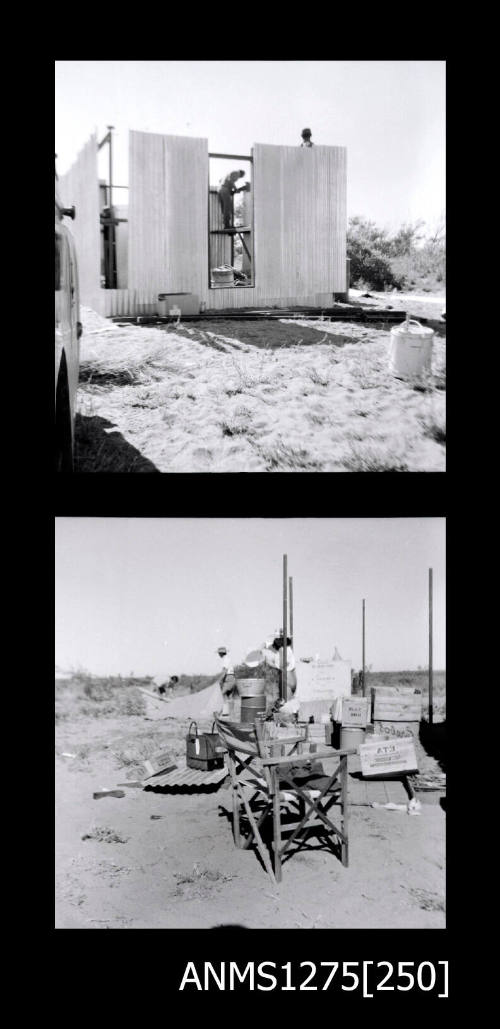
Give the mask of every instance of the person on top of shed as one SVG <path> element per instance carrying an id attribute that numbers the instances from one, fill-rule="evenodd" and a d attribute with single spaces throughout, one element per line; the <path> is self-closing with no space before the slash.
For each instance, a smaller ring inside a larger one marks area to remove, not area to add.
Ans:
<path id="1" fill-rule="evenodd" d="M 244 183 L 241 187 L 236 187 L 236 181 L 245 175 L 245 170 L 240 170 L 229 173 L 221 183 L 218 190 L 218 194 L 224 220 L 224 228 L 232 228 L 233 206 L 232 198 L 234 194 L 249 190 L 249 183 Z"/>
<path id="2" fill-rule="evenodd" d="M 302 139 L 301 147 L 311 147 L 314 145 L 311 138 L 312 133 L 310 128 L 304 128 L 301 133 Z"/>

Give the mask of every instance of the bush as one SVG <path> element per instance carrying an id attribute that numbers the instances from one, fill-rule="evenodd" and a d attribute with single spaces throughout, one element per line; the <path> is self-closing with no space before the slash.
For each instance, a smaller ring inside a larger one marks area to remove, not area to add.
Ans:
<path id="1" fill-rule="evenodd" d="M 424 222 L 406 223 L 391 236 L 373 222 L 360 216 L 350 217 L 347 235 L 347 254 L 351 262 L 350 276 L 352 285 L 361 288 L 370 288 L 382 291 L 393 288 L 401 289 L 416 286 L 428 291 L 445 283 L 445 263 L 446 243 L 444 221 L 427 237 L 422 233 Z"/>
<path id="2" fill-rule="evenodd" d="M 350 259 L 350 278 L 353 286 L 358 286 L 362 289 L 366 287 L 382 291 L 392 288 L 403 288 L 405 284 L 404 276 L 395 275 L 388 260 L 376 252 L 372 251 L 357 240 L 348 239 L 348 255 Z"/>

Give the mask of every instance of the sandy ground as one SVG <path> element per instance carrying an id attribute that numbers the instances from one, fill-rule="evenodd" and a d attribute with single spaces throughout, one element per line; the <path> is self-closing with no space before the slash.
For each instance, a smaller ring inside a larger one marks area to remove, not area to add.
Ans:
<path id="1" fill-rule="evenodd" d="M 177 719 L 152 724 L 140 716 L 79 719 L 62 722 L 56 730 L 56 928 L 207 928 L 229 923 L 254 928 L 444 928 L 445 852 L 445 814 L 436 793 L 420 794 L 422 813 L 414 818 L 402 812 L 352 806 L 350 813 L 350 863 L 347 869 L 327 850 L 303 849 L 283 865 L 283 882 L 274 887 L 254 852 L 234 848 L 230 823 L 225 813 L 231 809 L 229 790 L 189 795 L 162 794 L 126 787 L 124 798 L 93 799 L 92 792 L 130 780 L 134 767 L 131 763 L 141 737 L 158 750 L 168 747 L 176 758 L 184 753 L 185 722 Z M 423 766 L 429 770 L 434 762 L 424 756 Z"/>
<path id="2" fill-rule="evenodd" d="M 231 322 L 161 328 L 117 325 L 84 308 L 84 332 L 81 349 L 82 371 L 78 402 L 81 425 L 99 424 L 108 436 L 119 434 L 150 465 L 136 470 L 179 472 L 347 471 L 445 471 L 445 337 L 436 334 L 433 350 L 433 372 L 424 389 L 417 389 L 393 377 L 388 370 L 389 326 L 351 322 L 282 321 L 264 324 Z M 408 306 L 403 295 L 375 294 L 362 302 L 371 306 Z M 438 319 L 436 298 L 413 301 L 412 311 Z M 81 465 L 78 470 L 89 471 L 131 469 Z M 80 460 L 86 444 L 80 437 Z"/>

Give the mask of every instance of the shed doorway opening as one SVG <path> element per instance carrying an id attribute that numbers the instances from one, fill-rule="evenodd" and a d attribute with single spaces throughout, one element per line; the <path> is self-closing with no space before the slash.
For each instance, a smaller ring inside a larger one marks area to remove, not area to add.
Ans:
<path id="1" fill-rule="evenodd" d="M 248 156 L 216 154 L 209 154 L 209 288 L 237 288 L 254 287 L 252 158 Z"/>

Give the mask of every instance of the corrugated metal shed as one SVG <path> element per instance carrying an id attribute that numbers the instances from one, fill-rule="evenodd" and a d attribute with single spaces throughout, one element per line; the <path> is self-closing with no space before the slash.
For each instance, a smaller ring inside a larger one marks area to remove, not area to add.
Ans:
<path id="1" fill-rule="evenodd" d="M 319 146 L 309 149 L 256 144 L 253 150 L 253 186 L 255 271 L 253 288 L 210 289 L 208 274 L 208 216 L 210 203 L 213 217 L 218 218 L 216 194 L 207 195 L 208 175 L 208 140 L 131 131 L 130 135 L 129 288 L 147 294 L 150 303 L 157 292 L 194 292 L 209 308 L 306 305 L 325 306 L 332 302 L 332 294 L 346 289 L 346 148 Z"/>
<path id="2" fill-rule="evenodd" d="M 60 179 L 61 192 L 66 205 L 76 204 L 77 216 L 71 227 L 77 243 L 82 301 L 106 316 L 146 315 L 156 313 L 158 292 L 193 292 L 211 309 L 258 307 L 330 306 L 334 294 L 346 291 L 346 148 L 315 145 L 309 148 L 256 144 L 253 149 L 252 196 L 254 235 L 251 248 L 256 256 L 252 287 L 210 289 L 209 264 L 228 261 L 231 245 L 227 236 L 212 236 L 212 255 L 209 263 L 209 208 L 215 225 L 222 221 L 216 192 L 208 191 L 208 139 L 131 131 L 130 136 L 130 177 L 128 225 L 120 224 L 121 236 L 128 235 L 128 289 L 100 289 L 100 263 L 101 245 L 96 136 L 92 136 L 67 174 Z"/>

